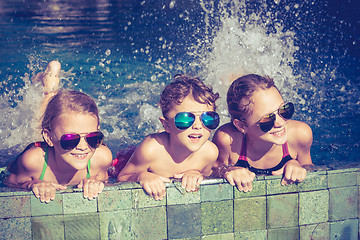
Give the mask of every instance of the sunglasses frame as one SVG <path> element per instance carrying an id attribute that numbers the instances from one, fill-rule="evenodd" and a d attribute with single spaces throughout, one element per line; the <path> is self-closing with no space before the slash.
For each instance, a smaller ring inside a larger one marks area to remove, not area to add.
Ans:
<path id="1" fill-rule="evenodd" d="M 258 121 L 257 121 L 256 125 L 260 127 L 260 129 L 264 132 L 268 132 L 274 127 L 276 119 L 276 114 L 286 120 L 290 120 L 293 115 L 295 111 L 295 108 L 293 103 L 291 102 L 286 102 L 276 110 L 273 112 L 264 116 Z M 288 117 L 283 116 L 285 112 L 286 113 L 287 113 L 286 109 L 292 109 L 290 112 L 290 116 Z M 270 120 L 270 121 L 265 122 L 261 123 L 261 122 L 265 117 L 266 119 L 268 115 Z M 286 111 L 282 113 L 279 111 L 284 110 Z M 270 122 L 271 124 L 271 129 L 270 126 Z"/>
<path id="2" fill-rule="evenodd" d="M 60 144 L 60 145 L 64 150 L 69 151 L 77 147 L 81 140 L 81 138 L 84 138 L 89 147 L 96 149 L 97 148 L 102 144 L 104 137 L 103 133 L 100 131 L 94 131 L 96 132 L 92 132 L 85 134 L 80 134 L 74 133 L 66 134 L 62 135 L 60 139 L 59 138 Z M 92 138 L 95 137 L 97 138 L 96 144 L 95 146 L 91 146 L 93 145 L 89 139 L 87 138 Z M 68 142 L 75 141 L 75 143 L 71 143 L 70 146 L 66 146 L 66 144 L 70 144 L 65 142 L 67 141 Z M 75 138 L 66 140 L 67 139 L 63 139 L 67 136 L 70 137 L 74 137 L 75 135 Z M 98 134 L 94 136 L 88 136 L 92 134 Z M 75 145 L 74 144 L 76 143 L 75 147 L 71 145 Z M 77 140 L 77 144 L 76 142 Z"/>
<path id="3" fill-rule="evenodd" d="M 182 131 L 187 129 L 191 127 L 195 122 L 196 118 L 196 115 L 193 113 L 195 112 L 178 112 L 173 119 L 174 121 L 175 126 L 177 129 Z M 201 122 L 205 128 L 212 130 L 216 129 L 219 125 L 220 121 L 220 117 L 218 113 L 214 111 L 205 111 L 201 113 L 200 118 Z M 176 120 L 179 115 L 180 117 L 180 114 L 185 114 L 192 118 L 191 123 L 189 126 L 181 127 L 178 126 Z M 214 123 L 208 126 L 206 125 L 206 121 L 205 116 L 210 116 L 214 119 L 211 120 L 216 123 Z"/>

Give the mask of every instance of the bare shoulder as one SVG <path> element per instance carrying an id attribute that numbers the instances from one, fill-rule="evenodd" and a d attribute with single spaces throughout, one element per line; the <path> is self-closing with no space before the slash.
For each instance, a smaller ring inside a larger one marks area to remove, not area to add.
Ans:
<path id="1" fill-rule="evenodd" d="M 7 177 L 7 182 L 13 184 L 17 184 L 32 180 L 32 179 L 36 179 L 40 176 L 45 160 L 44 156 L 45 154 L 41 147 L 35 147 L 27 150 L 19 156 L 17 160 L 14 164 L 15 164 L 11 174 Z"/>
<path id="2" fill-rule="evenodd" d="M 223 125 L 217 129 L 214 135 L 213 140 L 214 143 L 219 146 L 229 146 L 232 141 L 232 140 L 238 131 L 233 125 L 231 122 Z"/>
<path id="3" fill-rule="evenodd" d="M 212 142 L 208 140 L 203 146 L 202 149 L 202 153 L 207 157 L 205 158 L 210 159 L 215 161 L 217 159 L 219 152 L 218 147 Z"/>
<path id="4" fill-rule="evenodd" d="M 167 134 L 166 132 L 162 132 L 160 133 L 151 134 L 147 136 L 146 136 L 144 140 L 137 146 L 132 158 L 131 159 L 132 162 L 149 162 L 153 161 L 156 157 L 164 153 L 166 144 L 168 144 Z"/>
<path id="5" fill-rule="evenodd" d="M 95 165 L 99 166 L 101 168 L 109 167 L 112 161 L 112 154 L 109 148 L 105 145 L 100 145 L 99 148 L 97 148 L 93 157 L 92 158 L 92 166 Z"/>
<path id="6" fill-rule="evenodd" d="M 17 163 L 17 167 L 26 171 L 33 172 L 38 170 L 41 171 L 45 160 L 44 156 L 45 156 L 44 150 L 40 147 L 34 147 L 25 151 L 19 158 Z"/>
<path id="7" fill-rule="evenodd" d="M 300 145 L 307 146 L 312 144 L 313 136 L 312 131 L 309 125 L 303 122 L 294 120 L 289 120 L 288 124 L 289 128 L 288 127 L 289 135 L 289 140 L 294 143 L 296 143 Z"/>

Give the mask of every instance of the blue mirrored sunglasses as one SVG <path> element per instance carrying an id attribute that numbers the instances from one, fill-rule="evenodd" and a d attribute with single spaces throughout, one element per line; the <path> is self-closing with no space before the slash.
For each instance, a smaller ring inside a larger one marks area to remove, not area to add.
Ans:
<path id="1" fill-rule="evenodd" d="M 196 116 L 193 113 L 189 112 L 180 112 L 178 113 L 177 113 L 174 119 L 175 125 L 179 130 L 184 130 L 190 127 L 194 124 Z M 200 118 L 202 122 L 205 127 L 212 130 L 217 128 L 220 122 L 220 119 L 218 113 L 210 111 L 208 112 L 203 112 L 200 117 Z"/>

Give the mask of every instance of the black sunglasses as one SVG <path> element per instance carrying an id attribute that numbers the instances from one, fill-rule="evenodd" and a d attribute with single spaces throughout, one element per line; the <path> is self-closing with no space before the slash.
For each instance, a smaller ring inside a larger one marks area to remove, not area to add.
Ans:
<path id="1" fill-rule="evenodd" d="M 276 117 L 276 116 L 274 112 L 263 117 L 259 120 L 257 124 L 263 132 L 267 132 L 271 130 L 273 128 L 275 123 Z M 294 104 L 290 102 L 283 104 L 278 110 L 274 111 L 277 112 L 279 116 L 280 116 L 286 120 L 288 120 L 293 116 L 294 112 Z"/>

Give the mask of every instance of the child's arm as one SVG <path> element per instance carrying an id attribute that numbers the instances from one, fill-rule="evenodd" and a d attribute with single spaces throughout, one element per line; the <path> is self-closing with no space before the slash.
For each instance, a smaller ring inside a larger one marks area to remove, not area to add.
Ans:
<path id="1" fill-rule="evenodd" d="M 160 200 L 164 198 L 166 194 L 166 187 L 164 182 L 170 182 L 169 178 L 162 177 L 149 171 L 151 163 L 155 160 L 156 157 L 159 157 L 154 142 L 156 140 L 147 137 L 136 149 L 129 161 L 122 171 L 119 174 L 117 178 L 118 181 L 132 181 L 139 182 L 147 193 L 152 196 L 153 196 L 155 200 Z"/>
<path id="2" fill-rule="evenodd" d="M 297 137 L 293 140 L 294 142 L 294 147 L 296 151 L 296 158 L 287 162 L 284 167 L 284 168 L 272 173 L 275 175 L 280 175 L 284 173 L 284 176 L 281 182 L 282 185 L 286 185 L 291 184 L 295 182 L 301 182 L 305 179 L 306 175 L 306 170 L 303 166 L 313 165 L 311 158 L 310 152 L 310 148 L 312 144 L 313 137 L 311 128 L 306 124 L 302 122 L 296 121 L 292 121 L 292 128 L 294 132 L 290 134 Z"/>
<path id="3" fill-rule="evenodd" d="M 239 191 L 247 192 L 252 190 L 252 183 L 255 177 L 255 174 L 246 168 L 242 167 L 233 166 L 229 163 L 231 151 L 232 141 L 230 134 L 228 134 L 229 128 L 230 125 L 225 125 L 217 130 L 213 138 L 213 141 L 217 146 L 219 150 L 219 156 L 213 168 L 214 176 L 225 178 L 229 183 L 230 185 L 234 186 L 236 185 Z"/>
<path id="4" fill-rule="evenodd" d="M 33 191 L 34 194 L 38 199 L 39 197 L 41 202 L 48 202 L 55 199 L 55 194 L 56 190 L 66 189 L 67 187 L 62 185 L 41 180 L 38 179 L 41 174 L 44 162 L 43 151 L 41 148 L 37 147 L 36 148 L 32 148 L 26 151 L 17 159 L 16 166 L 16 172 L 12 173 L 7 177 L 6 182 L 10 187 L 15 187 L 24 188 Z"/>
<path id="5" fill-rule="evenodd" d="M 83 188 L 83 196 L 89 200 L 94 199 L 98 196 L 98 194 L 102 192 L 104 188 L 104 181 L 108 180 L 108 175 L 107 171 L 112 161 L 112 154 L 107 146 L 101 145 L 96 151 L 94 155 L 91 160 L 91 164 L 90 173 L 97 172 L 97 174 L 88 178 L 83 179 L 77 186 L 79 188 Z"/>

